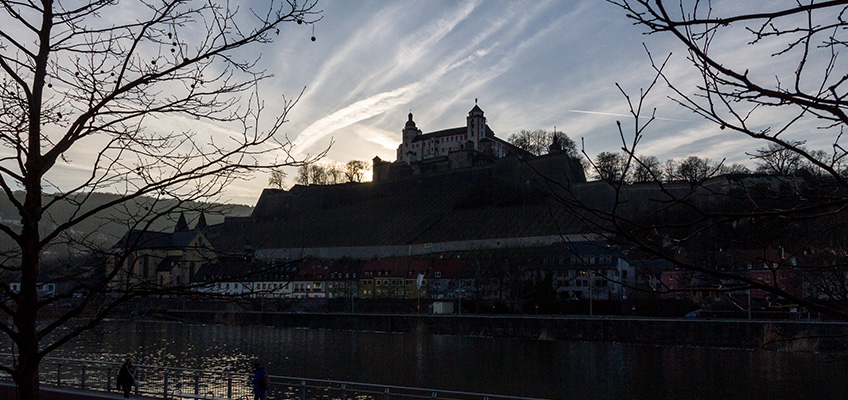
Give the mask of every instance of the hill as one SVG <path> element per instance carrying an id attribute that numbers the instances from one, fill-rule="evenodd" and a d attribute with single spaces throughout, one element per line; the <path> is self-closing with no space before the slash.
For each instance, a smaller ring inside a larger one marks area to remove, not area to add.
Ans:
<path id="1" fill-rule="evenodd" d="M 163 217 L 152 221 L 148 229 L 155 231 L 163 231 L 172 230 L 179 216 L 180 212 L 184 212 L 190 226 L 194 226 L 202 209 L 208 224 L 220 224 L 228 217 L 241 217 L 250 215 L 253 209 L 251 206 L 193 202 L 178 204 L 176 200 L 166 200 L 143 197 L 134 201 L 117 206 L 110 207 L 96 216 L 85 220 L 68 231 L 66 236 L 48 252 L 47 257 L 67 254 L 67 244 L 63 242 L 83 240 L 90 246 L 101 248 L 111 247 L 115 243 L 127 232 L 134 223 L 151 221 L 151 211 L 174 210 Z M 84 199 L 80 196 L 58 200 L 52 195 L 43 195 L 44 204 L 55 201 L 47 210 L 43 230 L 51 229 L 81 213 L 116 200 L 120 195 L 106 193 L 94 193 Z M 14 230 L 21 229 L 20 216 L 12 203 L 5 197 L 0 200 L 0 221 Z M 15 245 L 7 235 L 0 235 L 0 249 L 13 249 Z M 15 198 L 23 199 L 23 192 L 15 192 Z"/>

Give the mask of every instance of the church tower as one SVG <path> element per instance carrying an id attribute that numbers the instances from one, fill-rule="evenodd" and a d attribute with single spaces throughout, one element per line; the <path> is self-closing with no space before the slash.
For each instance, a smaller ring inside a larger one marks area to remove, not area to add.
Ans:
<path id="1" fill-rule="evenodd" d="M 402 132 L 403 143 L 398 148 L 397 160 L 408 163 L 419 158 L 416 157 L 417 152 L 413 151 L 413 141 L 416 136 L 422 133 L 420 129 L 418 129 L 413 119 L 413 115 L 410 111 L 408 115 L 408 119 Z"/>
<path id="2" fill-rule="evenodd" d="M 475 149 L 479 148 L 479 141 L 485 137 L 486 131 L 486 119 L 483 111 L 476 103 L 476 98 L 475 100 L 475 105 L 469 112 L 467 118 L 467 132 L 469 140 L 473 142 Z"/>

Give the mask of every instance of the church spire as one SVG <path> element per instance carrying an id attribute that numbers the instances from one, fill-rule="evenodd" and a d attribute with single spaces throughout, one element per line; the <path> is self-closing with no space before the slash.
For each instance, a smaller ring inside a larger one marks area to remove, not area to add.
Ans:
<path id="1" fill-rule="evenodd" d="M 204 232 L 207 230 L 208 226 L 205 216 L 205 212 L 201 211 L 198 221 L 195 227 L 195 230 L 198 231 Z"/>
<path id="2" fill-rule="evenodd" d="M 183 212 L 181 212 L 178 220 L 175 227 L 174 232 L 185 232 L 189 230 L 187 222 L 185 216 Z"/>

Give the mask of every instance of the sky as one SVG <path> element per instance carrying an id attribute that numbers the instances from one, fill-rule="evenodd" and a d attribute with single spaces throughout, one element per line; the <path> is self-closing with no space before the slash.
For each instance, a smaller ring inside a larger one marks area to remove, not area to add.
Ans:
<path id="1" fill-rule="evenodd" d="M 566 132 L 591 157 L 602 151 L 616 151 L 634 138 L 634 124 L 624 92 L 634 101 L 655 77 L 647 52 L 659 60 L 671 56 L 666 75 L 681 88 L 696 88 L 699 76 L 686 61 L 685 49 L 669 35 L 644 35 L 645 28 L 633 25 L 622 10 L 602 0 L 565 1 L 557 0 L 513 1 L 502 0 L 432 1 L 320 0 L 321 20 L 313 25 L 285 24 L 273 43 L 252 49 L 261 57 L 258 65 L 274 76 L 263 82 L 258 90 L 268 112 L 282 111 L 283 99 L 290 100 L 303 93 L 289 113 L 280 133 L 293 142 L 293 154 L 301 159 L 329 149 L 322 162 L 371 161 L 375 156 L 393 162 L 408 113 L 413 112 L 416 125 L 426 133 L 465 125 L 466 114 L 476 104 L 484 110 L 488 125 L 502 140 L 522 130 L 548 129 Z M 750 163 L 746 154 L 758 146 L 736 134 L 725 131 L 667 99 L 672 92 L 660 81 L 647 97 L 643 108 L 648 115 L 655 108 L 657 118 L 644 133 L 636 153 L 666 159 L 695 155 L 716 160 Z M 746 45 L 746 36 L 729 34 L 713 48 L 724 60 L 750 68 L 752 74 L 792 73 L 792 64 L 775 64 L 769 54 L 775 48 L 768 43 L 755 52 Z M 220 200 L 253 206 L 268 182 L 267 173 L 231 183 Z M 774 6 L 729 0 L 713 2 L 721 11 L 734 12 L 739 8 Z M 167 123 L 191 127 L 194 121 L 177 119 Z M 765 124 L 775 114 L 764 113 L 756 122 Z M 288 168 L 288 185 L 293 184 L 296 168 Z M 617 121 L 622 123 L 623 135 L 619 132 Z"/>
<path id="2" fill-rule="evenodd" d="M 632 94 L 649 85 L 654 75 L 643 42 L 656 54 L 667 54 L 677 44 L 661 36 L 646 36 L 619 9 L 603 1 L 406 1 L 402 2 L 325 0 L 319 3 L 323 19 L 314 25 L 315 42 L 311 41 L 312 27 L 287 26 L 271 51 L 263 51 L 263 62 L 268 62 L 275 77 L 264 90 L 264 96 L 304 94 L 290 114 L 284 130 L 293 143 L 296 156 L 317 154 L 332 143 L 324 162 L 380 159 L 394 161 L 408 112 L 412 112 L 418 127 L 425 133 L 465 125 L 465 117 L 477 100 L 496 136 L 504 139 L 522 130 L 546 129 L 562 131 L 585 146 L 587 154 L 616 150 L 622 145 L 615 121 L 630 122 L 627 102 L 615 83 Z M 654 122 L 655 134 L 643 141 L 644 152 L 664 159 L 699 154 L 715 158 L 720 150 L 719 131 L 664 99 L 667 91 L 658 89 L 650 99 L 660 119 Z M 232 184 L 233 201 L 251 204 L 268 180 L 262 175 L 252 181 Z M 293 168 L 288 170 L 290 182 L 295 174 Z"/>
<path id="3" fill-rule="evenodd" d="M 666 73 L 678 86 L 695 88 L 698 76 L 686 60 L 684 48 L 669 35 L 645 35 L 644 27 L 634 26 L 621 9 L 601 0 L 571 1 L 355 1 L 325 0 L 320 3 L 323 19 L 314 25 L 315 42 L 310 40 L 313 27 L 289 26 L 263 58 L 275 75 L 264 95 L 294 95 L 304 90 L 303 96 L 291 112 L 284 130 L 293 143 L 296 156 L 313 155 L 331 146 L 323 162 L 382 159 L 394 162 L 408 112 L 412 112 L 417 125 L 424 133 L 465 125 L 466 114 L 478 102 L 496 136 L 505 139 L 521 130 L 556 129 L 569 135 L 589 156 L 620 149 L 623 141 L 615 122 L 621 121 L 626 141 L 634 140 L 634 119 L 630 116 L 628 102 L 617 85 L 634 100 L 655 78 L 647 51 L 656 59 L 671 57 Z M 722 130 L 667 99 L 671 93 L 662 81 L 650 92 L 642 109 L 655 110 L 657 118 L 645 132 L 636 153 L 657 156 L 661 161 L 693 155 L 727 162 L 751 163 L 746 153 L 758 147 L 750 140 Z M 783 67 L 772 64 L 768 44 L 758 53 L 746 46 L 748 38 L 728 36 L 719 49 L 723 58 L 767 75 L 782 67 L 791 73 L 792 64 Z M 232 201 L 253 204 L 268 180 L 263 174 L 252 180 L 232 184 Z M 740 2 L 720 2 L 732 13 Z M 293 167 L 288 172 L 290 185 L 296 172 Z"/>

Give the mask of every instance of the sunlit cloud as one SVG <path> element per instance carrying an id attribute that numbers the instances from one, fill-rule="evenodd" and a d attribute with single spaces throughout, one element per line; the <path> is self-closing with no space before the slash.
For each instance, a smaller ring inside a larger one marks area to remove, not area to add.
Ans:
<path id="1" fill-rule="evenodd" d="M 405 104 L 422 85 L 416 82 L 394 90 L 377 94 L 359 101 L 316 121 L 299 134 L 293 142 L 293 155 L 300 156 L 307 154 L 303 151 L 321 140 L 330 136 L 335 132 L 352 124 L 367 119 L 399 104 Z"/>

